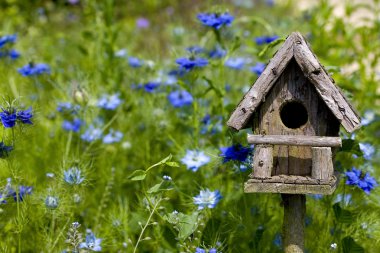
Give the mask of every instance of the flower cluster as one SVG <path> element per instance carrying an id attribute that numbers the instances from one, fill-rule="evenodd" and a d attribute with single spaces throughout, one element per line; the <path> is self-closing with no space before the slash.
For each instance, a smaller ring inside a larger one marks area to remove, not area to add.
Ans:
<path id="1" fill-rule="evenodd" d="M 257 45 L 269 44 L 270 43 L 278 39 L 280 37 L 276 35 L 273 36 L 260 36 L 255 38 L 255 41 Z"/>
<path id="2" fill-rule="evenodd" d="M 102 108 L 108 110 L 115 110 L 123 101 L 119 98 L 120 94 L 118 93 L 117 93 L 110 95 L 106 94 L 101 97 L 97 102 L 97 106 L 100 108 Z"/>
<path id="3" fill-rule="evenodd" d="M 208 189 L 204 190 L 202 190 L 201 189 L 200 194 L 193 198 L 194 202 L 198 207 L 198 210 L 201 210 L 205 208 L 214 208 L 222 198 L 222 196 L 219 191 L 220 190 L 212 191 L 211 191 Z"/>
<path id="4" fill-rule="evenodd" d="M 194 58 L 192 57 L 188 58 L 184 57 L 182 58 L 178 58 L 176 61 L 176 62 L 180 67 L 181 68 L 187 70 L 185 71 L 189 71 L 195 68 L 196 67 L 203 67 L 208 65 L 208 60 L 204 58 Z"/>
<path id="5" fill-rule="evenodd" d="M 13 198 L 15 202 L 19 201 L 23 201 L 24 197 L 31 194 L 33 188 L 30 186 L 26 186 L 20 185 L 17 190 L 14 189 L 11 184 L 11 180 L 9 177 L 7 180 L 7 184 L 5 188 L 1 193 L 0 191 L 0 204 L 2 204 L 6 203 L 8 198 Z"/>
<path id="6" fill-rule="evenodd" d="M 0 112 L 0 118 L 2 123 L 5 128 L 10 128 L 14 127 L 17 121 L 18 121 L 23 124 L 32 124 L 31 118 L 33 117 L 32 108 L 30 108 L 26 110 L 17 110 L 13 108 L 4 109 L 3 107 L 2 112 Z"/>
<path id="7" fill-rule="evenodd" d="M 18 71 L 21 75 L 25 77 L 30 76 L 35 76 L 40 75 L 46 73 L 46 74 L 50 74 L 50 68 L 47 64 L 43 63 L 28 63 L 28 64 L 18 69 Z"/>
<path id="8" fill-rule="evenodd" d="M 355 168 L 351 168 L 353 169 L 350 171 L 348 171 L 344 174 L 348 177 L 347 178 L 346 184 L 356 186 L 363 190 L 366 194 L 369 194 L 372 189 L 377 186 L 377 183 L 374 178 L 370 176 L 368 172 L 366 173 L 362 171 Z"/>
<path id="9" fill-rule="evenodd" d="M 0 37 L 0 58 L 7 57 L 8 57 L 13 60 L 18 58 L 20 57 L 20 53 L 16 50 L 14 49 L 10 49 L 6 48 L 7 44 L 11 44 L 15 43 L 17 39 L 17 35 L 15 34 L 13 35 L 7 35 Z"/>
<path id="10" fill-rule="evenodd" d="M 213 28 L 218 30 L 219 29 L 224 26 L 228 26 L 231 25 L 231 24 L 234 19 L 234 17 L 227 12 L 221 14 L 213 13 L 199 13 L 197 16 L 197 17 L 201 22 L 204 26 L 212 27 Z"/>

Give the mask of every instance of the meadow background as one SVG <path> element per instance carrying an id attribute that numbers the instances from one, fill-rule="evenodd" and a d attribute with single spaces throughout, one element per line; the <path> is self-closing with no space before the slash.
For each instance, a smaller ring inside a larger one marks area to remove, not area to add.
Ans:
<path id="1" fill-rule="evenodd" d="M 287 35 L 299 30 L 309 41 L 314 52 L 361 114 L 363 127 L 352 135 L 340 130 L 345 143 L 337 155 L 335 167 L 342 174 L 338 190 L 331 196 L 307 195 L 306 252 L 380 252 L 380 200 L 379 183 L 380 107 L 379 98 L 380 6 L 378 1 L 318 1 L 311 2 L 287 1 L 199 1 L 150 0 L 132 1 L 110 0 L 97 1 L 85 0 L 28 1 L 4 0 L 0 2 L 0 81 L 2 137 L 0 147 L 0 252 L 214 252 L 282 252 L 281 227 L 283 214 L 280 194 L 243 194 L 243 185 L 250 172 L 251 147 L 246 144 L 247 130 L 236 133 L 225 127 L 228 117 Z M 217 13 L 216 18 L 227 15 L 220 26 L 206 22 L 210 13 Z M 199 13 L 205 13 L 206 21 L 200 18 Z"/>

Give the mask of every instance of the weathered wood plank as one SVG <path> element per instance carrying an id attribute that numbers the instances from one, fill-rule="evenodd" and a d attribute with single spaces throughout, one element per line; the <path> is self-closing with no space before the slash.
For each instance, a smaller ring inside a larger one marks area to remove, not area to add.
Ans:
<path id="1" fill-rule="evenodd" d="M 230 117 L 227 123 L 228 126 L 236 130 L 239 130 L 243 128 L 249 120 L 253 112 L 260 103 L 264 100 L 266 95 L 288 64 L 293 57 L 293 46 L 294 42 L 292 33 L 286 40 L 282 47 L 281 47 L 270 61 L 263 72 L 259 77 L 251 88 L 245 95 L 239 104 Z"/>
<path id="2" fill-rule="evenodd" d="M 331 148 L 329 147 L 312 147 L 312 178 L 325 180 L 330 178 L 333 175 L 334 171 L 332 159 L 332 155 Z"/>
<path id="3" fill-rule="evenodd" d="M 244 184 L 244 193 L 274 193 L 297 194 L 316 194 L 331 195 L 335 190 L 337 186 L 337 182 L 336 178 L 329 184 L 325 184 L 321 185 L 315 184 L 288 184 L 280 183 L 258 182 L 253 182 L 249 180 Z"/>
<path id="4" fill-rule="evenodd" d="M 343 144 L 339 137 L 331 137 L 315 136 L 293 135 L 256 135 L 248 134 L 247 140 L 249 144 L 260 144 L 283 145 L 305 146 L 320 147 L 339 147 Z"/>
<path id="5" fill-rule="evenodd" d="M 273 146 L 271 145 L 257 145 L 254 150 L 253 163 L 253 174 L 254 178 L 267 178 L 271 177 L 271 175 L 273 167 Z"/>
<path id="6" fill-rule="evenodd" d="M 295 42 L 294 47 L 294 57 L 301 69 L 309 80 L 315 85 L 316 89 L 320 96 L 332 112 L 337 118 L 346 130 L 351 133 L 352 132 L 360 127 L 360 118 L 338 87 L 334 84 L 329 76 L 310 49 L 301 34 L 297 33 L 294 33 Z"/>

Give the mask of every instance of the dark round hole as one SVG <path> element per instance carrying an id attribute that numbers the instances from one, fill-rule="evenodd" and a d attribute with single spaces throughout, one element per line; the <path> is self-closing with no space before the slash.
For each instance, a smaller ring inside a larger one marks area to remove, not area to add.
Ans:
<path id="1" fill-rule="evenodd" d="M 308 117 L 307 111 L 306 109 L 302 103 L 295 101 L 290 101 L 283 105 L 280 111 L 280 116 L 282 121 L 285 126 L 289 128 L 294 129 L 298 128 L 302 126 L 307 123 Z"/>

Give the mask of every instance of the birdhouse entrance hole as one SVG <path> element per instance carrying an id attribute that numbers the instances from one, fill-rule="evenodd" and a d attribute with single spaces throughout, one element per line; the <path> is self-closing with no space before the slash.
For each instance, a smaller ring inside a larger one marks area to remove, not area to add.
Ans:
<path id="1" fill-rule="evenodd" d="M 286 102 L 282 107 L 280 111 L 280 115 L 282 123 L 287 127 L 292 129 L 296 129 L 306 124 L 308 120 L 308 114 L 306 109 L 302 103 L 297 101 L 289 101 L 291 102 Z"/>

